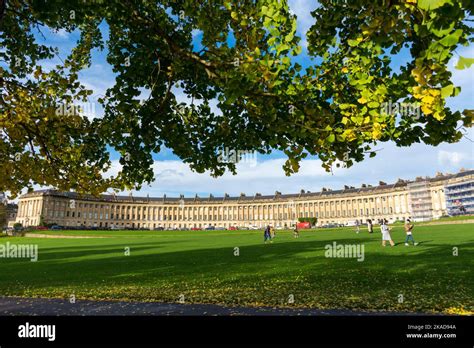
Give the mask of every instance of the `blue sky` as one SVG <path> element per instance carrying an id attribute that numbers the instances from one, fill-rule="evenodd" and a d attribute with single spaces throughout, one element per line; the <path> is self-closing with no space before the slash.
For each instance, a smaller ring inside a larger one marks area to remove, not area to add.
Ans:
<path id="1" fill-rule="evenodd" d="M 323 187 L 337 189 L 345 185 L 377 184 L 379 180 L 391 183 L 399 178 L 412 179 L 418 176 L 432 176 L 437 172 L 456 172 L 461 168 L 474 168 L 474 144 L 469 139 L 474 139 L 474 133 L 472 127 L 466 137 L 456 144 L 443 144 L 437 147 L 417 144 L 410 147 L 400 148 L 391 143 L 380 143 L 378 147 L 378 155 L 347 169 L 341 168 L 328 173 L 322 169 L 320 161 L 316 158 L 310 158 L 303 161 L 300 172 L 289 177 L 285 176 L 282 167 L 286 157 L 279 152 L 264 156 L 258 154 L 256 162 L 238 164 L 238 175 L 227 173 L 221 178 L 213 178 L 208 174 L 198 174 L 191 171 L 188 166 L 180 161 L 168 148 L 154 156 L 155 182 L 133 195 L 141 195 L 160 196 L 164 194 L 171 196 L 185 195 L 192 196 L 196 193 L 201 196 L 230 194 L 237 195 L 243 192 L 250 196 L 257 192 L 264 194 L 273 194 L 276 190 L 285 193 L 298 192 L 302 189 L 317 192 Z M 80 79 L 86 87 L 94 91 L 93 99 L 104 94 L 106 89 L 114 84 L 114 75 L 106 61 L 106 51 L 95 51 L 93 55 L 92 66 L 80 74 Z M 473 85 L 474 79 L 473 69 L 458 71 L 454 69 L 455 57 L 450 63 L 454 84 L 463 88 L 459 97 L 448 99 L 448 105 L 454 110 L 462 110 L 466 108 L 473 109 L 474 91 Z M 304 35 L 313 22 L 310 12 L 317 6 L 317 1 L 299 0 L 289 0 L 291 10 L 297 15 L 298 33 L 302 38 L 303 56 L 297 61 L 304 66 L 310 63 L 309 58 L 305 55 L 307 42 Z M 64 59 L 78 38 L 77 33 L 68 33 L 64 31 L 53 33 L 45 31 L 46 43 L 60 48 L 60 56 Z M 457 49 L 458 54 L 468 57 L 474 57 L 474 46 Z M 403 52 L 394 61 L 394 68 L 405 63 L 409 57 Z M 111 173 L 115 173 L 119 167 L 117 160 L 120 155 L 112 153 L 114 163 Z M 178 100 L 185 102 L 187 98 L 179 90 L 175 90 Z M 44 62 L 44 68 L 61 62 L 57 57 L 56 61 Z M 199 46 L 199 32 L 195 32 L 195 45 Z M 107 27 L 103 26 L 103 33 L 107 36 Z M 96 107 L 99 115 L 102 111 Z"/>

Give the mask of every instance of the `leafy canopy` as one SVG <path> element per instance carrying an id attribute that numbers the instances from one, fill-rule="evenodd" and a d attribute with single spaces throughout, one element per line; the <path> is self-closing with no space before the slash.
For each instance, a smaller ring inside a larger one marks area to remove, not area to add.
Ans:
<path id="1" fill-rule="evenodd" d="M 466 24 L 473 11 L 473 2 L 468 0 L 342 1 L 320 1 L 320 5 L 312 14 L 315 23 L 308 32 L 308 53 L 311 63 L 305 68 L 296 62 L 302 54 L 301 38 L 296 34 L 296 18 L 283 0 L 202 0 L 122 1 L 0 0 L 0 150 L 0 191 L 9 190 L 14 195 L 24 188 L 37 184 L 97 194 L 109 188 L 120 190 L 134 188 L 153 180 L 152 155 L 166 146 L 197 172 L 209 171 L 216 177 L 229 170 L 235 173 L 235 164 L 219 161 L 218 151 L 223 148 L 264 153 L 279 149 L 289 157 L 283 168 L 288 175 L 298 171 L 300 161 L 309 155 L 318 155 L 327 171 L 334 165 L 350 165 L 374 154 L 376 143 L 390 140 L 401 146 L 422 142 L 433 145 L 458 141 L 462 136 L 460 126 L 471 126 L 473 111 L 455 112 L 446 107 L 446 98 L 456 96 L 461 90 L 452 84 L 447 64 L 458 46 L 472 43 L 472 28 Z M 91 52 L 104 49 L 107 53 L 107 60 L 116 75 L 115 83 L 98 102 L 104 109 L 103 117 L 92 118 L 70 105 L 89 103 L 92 92 L 79 81 L 79 73 L 91 66 Z M 48 71 L 41 67 L 45 60 L 57 59 L 57 49 L 39 40 L 44 29 L 80 32 L 80 38 L 66 58 Z M 122 169 L 115 176 L 105 175 L 111 166 L 110 149 L 120 152 Z M 418 109 L 420 113 L 393 112 L 385 106 L 398 103 Z M 396 72 L 390 64 L 395 57 L 406 52 L 409 60 Z M 474 60 L 468 57 L 458 57 L 457 69 L 468 69 Z M 180 89 L 191 101 L 181 104 L 176 97 Z M 210 105 L 216 101 L 219 112 L 214 112 Z M 199 46 L 192 36 L 200 32 Z"/>

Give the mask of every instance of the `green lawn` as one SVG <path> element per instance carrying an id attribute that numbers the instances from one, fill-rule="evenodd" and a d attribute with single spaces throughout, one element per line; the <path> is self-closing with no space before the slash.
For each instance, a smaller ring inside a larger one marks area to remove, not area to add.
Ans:
<path id="1" fill-rule="evenodd" d="M 474 224 L 417 226 L 413 232 L 419 246 L 404 247 L 404 233 L 401 226 L 394 227 L 392 234 L 397 246 L 382 248 L 379 227 L 370 236 L 365 229 L 357 235 L 352 228 L 301 231 L 300 239 L 293 239 L 291 231 L 278 231 L 274 244 L 263 245 L 263 231 L 46 231 L 51 234 L 100 236 L 105 237 L 84 239 L 7 237 L 0 239 L 0 243 L 39 244 L 39 259 L 36 263 L 25 259 L 0 259 L 0 295 L 34 297 L 56 297 L 67 298 L 73 293 L 77 299 L 105 299 L 177 302 L 181 294 L 186 302 L 257 306 L 282 306 L 354 309 L 368 311 L 405 311 L 418 312 L 473 313 L 474 285 Z M 348 258 L 326 258 L 324 246 L 333 242 L 348 244 L 364 244 L 365 258 L 363 262 Z M 459 255 L 453 257 L 453 247 L 458 247 Z M 234 247 L 239 247 L 240 256 L 234 256 Z M 130 256 L 125 256 L 125 247 L 130 248 Z M 294 297 L 294 303 L 287 303 L 290 296 Z"/>

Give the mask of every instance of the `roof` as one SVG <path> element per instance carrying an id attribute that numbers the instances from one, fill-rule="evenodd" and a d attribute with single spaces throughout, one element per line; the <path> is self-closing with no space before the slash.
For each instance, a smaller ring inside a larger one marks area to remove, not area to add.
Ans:
<path id="1" fill-rule="evenodd" d="M 63 192 L 52 189 L 37 190 L 21 196 L 20 198 L 24 198 L 39 195 L 44 195 L 70 198 L 68 199 L 96 200 L 100 198 L 101 201 L 146 203 L 151 202 L 176 203 L 182 201 L 189 203 L 195 203 L 199 202 L 206 203 L 221 203 L 225 201 L 240 202 L 291 200 L 300 200 L 306 198 L 324 198 L 342 194 L 356 195 L 360 193 L 373 193 L 375 194 L 381 191 L 405 188 L 408 184 L 416 182 L 416 180 L 410 181 L 402 181 L 400 180 L 393 184 L 387 184 L 367 187 L 353 188 L 353 187 L 337 190 L 331 190 L 316 192 L 303 192 L 295 194 L 254 195 L 250 195 L 215 197 L 211 195 L 203 197 L 196 196 L 194 197 L 169 197 L 165 195 L 162 197 L 144 197 L 124 196 L 107 194 L 98 197 L 91 195 L 82 195 L 75 192 Z M 427 181 L 434 182 L 462 177 L 474 174 L 474 170 L 467 170 L 456 174 L 448 174 L 432 178 L 426 178 Z"/>

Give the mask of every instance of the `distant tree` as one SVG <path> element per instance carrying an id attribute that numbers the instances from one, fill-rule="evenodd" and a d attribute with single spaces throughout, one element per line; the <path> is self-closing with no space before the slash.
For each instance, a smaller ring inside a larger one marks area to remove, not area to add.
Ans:
<path id="1" fill-rule="evenodd" d="M 288 175 L 298 171 L 300 161 L 309 155 L 318 155 L 327 170 L 341 162 L 348 166 L 374 154 L 373 145 L 390 140 L 403 147 L 420 141 L 431 145 L 458 141 L 463 134 L 459 126 L 471 126 L 473 111 L 455 112 L 446 107 L 446 98 L 457 95 L 461 89 L 452 84 L 447 64 L 459 46 L 471 43 L 473 28 L 467 24 L 473 12 L 474 2 L 466 0 L 337 1 L 323 0 L 312 14 L 315 21 L 308 34 L 309 66 L 304 70 L 294 57 L 301 57 L 302 48 L 296 32 L 296 20 L 285 0 L 180 0 L 142 1 L 0 0 L 0 149 L 0 189 L 17 193 L 24 188 L 39 184 L 97 194 L 107 189 L 137 188 L 154 179 L 152 155 L 166 146 L 197 172 L 208 170 L 216 177 L 228 170 L 235 172 L 235 163 L 219 161 L 219 150 L 223 148 L 264 153 L 279 149 L 289 157 L 283 168 Z M 115 82 L 99 100 L 106 112 L 103 118 L 89 119 L 73 103 L 91 102 L 91 93 L 79 81 L 79 72 L 91 66 L 91 51 L 107 47 L 107 61 L 116 75 Z M 79 31 L 81 37 L 68 56 L 61 61 L 54 48 L 43 42 L 42 31 Z M 387 110 L 386 103 L 419 103 L 421 113 L 414 115 Z M 111 177 L 103 174 L 111 167 L 110 148 L 121 153 L 119 174 Z M 407 63 L 394 71 L 389 63 L 404 49 L 407 53 Z M 56 58 L 59 64 L 47 71 L 41 66 L 42 60 Z M 459 56 L 457 68 L 468 68 L 474 60 Z M 188 103 L 179 102 L 176 95 L 182 91 L 189 99 Z M 100 29 L 101 22 L 108 26 L 107 38 Z M 210 106 L 215 100 L 220 113 L 213 112 Z"/>
<path id="2" fill-rule="evenodd" d="M 39 224 L 39 226 L 45 227 L 46 225 L 44 220 L 44 216 L 42 215 L 40 215 Z"/>
<path id="3" fill-rule="evenodd" d="M 6 204 L 4 203 L 0 203 L 0 228 L 1 228 L 7 225 L 7 213 Z"/>

